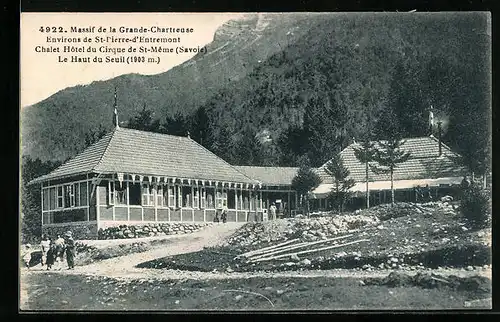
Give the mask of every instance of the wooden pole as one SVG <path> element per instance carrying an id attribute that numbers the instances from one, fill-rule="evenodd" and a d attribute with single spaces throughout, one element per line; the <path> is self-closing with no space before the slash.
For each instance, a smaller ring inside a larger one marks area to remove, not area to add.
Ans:
<path id="1" fill-rule="evenodd" d="M 346 236 L 342 236 L 325 240 L 323 240 L 312 242 L 306 242 L 294 245 L 283 247 L 277 250 L 274 250 L 270 252 L 266 252 L 260 255 L 258 255 L 251 259 L 251 261 L 254 261 L 260 258 L 263 258 L 272 255 L 289 251 L 295 249 L 302 248 L 314 245 L 328 242 L 346 238 L 353 236 L 351 235 L 344 235 Z"/>
<path id="2" fill-rule="evenodd" d="M 261 258 L 254 261 L 255 262 L 267 261 L 280 258 L 289 257 L 293 255 L 300 255 L 305 254 L 322 251 L 347 246 L 353 244 L 359 243 L 365 241 L 369 241 L 369 239 L 361 239 L 363 240 L 359 240 L 343 244 L 330 246 L 317 249 L 310 250 L 304 251 L 288 254 L 284 254 L 271 257 Z"/>
<path id="3" fill-rule="evenodd" d="M 280 247 L 287 245 L 296 241 L 300 239 L 293 239 L 276 245 L 266 247 L 256 250 L 241 254 L 236 256 L 235 258 L 246 257 L 252 256 L 252 255 L 261 253 L 261 252 Z"/>

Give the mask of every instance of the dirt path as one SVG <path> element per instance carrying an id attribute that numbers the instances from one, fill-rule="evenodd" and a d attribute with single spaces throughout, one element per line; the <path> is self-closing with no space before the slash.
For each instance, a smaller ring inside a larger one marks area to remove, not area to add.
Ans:
<path id="1" fill-rule="evenodd" d="M 233 279 L 257 277 L 267 278 L 276 277 L 374 277 L 388 276 L 392 270 L 361 271 L 345 269 L 317 270 L 278 272 L 200 272 L 163 269 L 151 269 L 134 267 L 141 263 L 163 257 L 199 251 L 205 247 L 217 245 L 240 227 L 243 223 L 228 223 L 224 225 L 215 225 L 193 234 L 176 236 L 170 236 L 172 243 L 164 246 L 160 246 L 149 251 L 109 259 L 83 266 L 79 266 L 72 270 L 51 271 L 51 273 L 91 276 L 103 276 L 120 279 L 158 279 L 162 280 L 169 279 Z M 491 270 L 477 269 L 470 271 L 455 269 L 431 270 L 435 274 L 465 276 L 480 274 L 491 278 Z M 414 271 L 401 271 L 412 276 L 422 270 Z M 44 273 L 44 270 L 31 270 L 30 272 Z"/>
<path id="2" fill-rule="evenodd" d="M 110 276 L 119 276 L 126 275 L 132 272 L 143 270 L 134 267 L 143 262 L 167 256 L 199 251 L 204 248 L 216 245 L 236 231 L 244 223 L 227 223 L 225 224 L 215 225 L 194 233 L 186 235 L 172 236 L 172 243 L 168 245 L 162 246 L 145 252 L 132 254 L 100 261 L 93 264 L 77 267 L 72 271 L 65 271 L 68 273 L 91 275 L 96 274 Z"/>

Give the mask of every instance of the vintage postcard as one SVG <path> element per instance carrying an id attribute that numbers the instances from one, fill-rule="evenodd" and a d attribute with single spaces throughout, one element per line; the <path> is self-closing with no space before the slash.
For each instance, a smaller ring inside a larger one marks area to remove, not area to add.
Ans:
<path id="1" fill-rule="evenodd" d="M 491 309 L 491 15 L 487 12 L 407 13 L 21 13 L 20 199 L 19 311 L 119 311 L 136 310 L 155 311 L 420 310 Z"/>

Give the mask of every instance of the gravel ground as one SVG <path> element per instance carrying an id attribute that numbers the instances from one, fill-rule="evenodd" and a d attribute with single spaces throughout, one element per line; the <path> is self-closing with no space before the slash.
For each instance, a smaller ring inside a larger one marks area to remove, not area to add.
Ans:
<path id="1" fill-rule="evenodd" d="M 163 257 L 199 251 L 206 247 L 213 247 L 220 244 L 240 227 L 243 223 L 228 223 L 214 226 L 192 234 L 186 235 L 161 237 L 171 239 L 172 243 L 141 253 L 137 253 L 101 261 L 87 265 L 77 267 L 73 270 L 66 270 L 66 264 L 59 270 L 55 270 L 48 272 L 38 265 L 29 270 L 21 269 L 21 308 L 25 307 L 30 295 L 26 289 L 33 285 L 25 285 L 27 278 L 36 274 L 53 275 L 61 274 L 68 276 L 108 277 L 116 280 L 164 280 L 227 280 L 261 278 L 316 278 L 320 277 L 335 278 L 349 277 L 351 278 L 384 277 L 394 270 L 360 271 L 348 269 L 290 271 L 282 272 L 202 272 L 161 269 L 147 269 L 134 267 L 138 264 Z M 444 269 L 422 270 L 441 275 L 455 275 L 461 277 L 477 275 L 482 275 L 491 279 L 491 269 L 474 268 L 473 270 L 451 269 Z M 417 274 L 421 269 L 405 273 L 409 275 Z"/>

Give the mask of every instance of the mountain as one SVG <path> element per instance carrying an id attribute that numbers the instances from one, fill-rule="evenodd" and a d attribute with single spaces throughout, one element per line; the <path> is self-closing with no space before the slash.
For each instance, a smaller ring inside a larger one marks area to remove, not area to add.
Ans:
<path id="1" fill-rule="evenodd" d="M 117 86 L 120 120 L 127 120 L 143 108 L 144 104 L 155 112 L 155 117 L 162 118 L 179 110 L 189 112 L 194 110 L 219 90 L 246 76 L 257 65 L 271 55 L 282 50 L 307 32 L 307 26 L 312 23 L 306 14 L 292 15 L 274 15 L 248 14 L 244 19 L 229 21 L 217 30 L 211 43 L 207 45 L 207 53 L 198 55 L 164 73 L 150 76 L 131 74 L 124 75 L 105 81 L 97 81 L 85 86 L 77 86 L 65 89 L 34 105 L 25 107 L 21 111 L 21 143 L 23 154 L 44 160 L 63 160 L 72 155 L 81 148 L 84 135 L 90 129 L 96 129 L 102 124 L 107 130 L 112 127 L 113 88 Z"/>
<path id="2" fill-rule="evenodd" d="M 486 15 L 479 13 L 430 14 L 396 13 L 338 13 L 334 14 L 263 14 L 249 15 L 246 19 L 229 22 L 218 30 L 205 55 L 201 54 L 165 73 L 153 76 L 125 75 L 111 80 L 66 89 L 37 104 L 22 110 L 22 153 L 45 160 L 61 160 L 74 154 L 81 146 L 84 133 L 100 124 L 111 128 L 113 86 L 118 86 L 121 120 L 128 119 L 146 104 L 160 120 L 179 111 L 189 115 L 200 109 L 206 111 L 211 130 L 208 148 L 225 146 L 221 156 L 230 162 L 237 164 L 258 163 L 267 158 L 269 164 L 295 165 L 296 159 L 283 156 L 307 154 L 316 167 L 354 137 L 361 137 L 366 129 L 377 126 L 382 128 L 378 135 L 383 135 L 383 124 L 376 124 L 381 114 L 391 109 L 395 111 L 408 136 L 428 135 L 426 125 L 429 105 L 433 105 L 444 118 L 449 119 L 445 139 L 459 147 L 462 141 L 474 146 L 487 129 L 489 123 L 491 38 Z M 267 152 L 260 151 L 247 139 L 266 130 L 271 142 Z M 468 127 L 477 132 L 463 131 Z"/>

